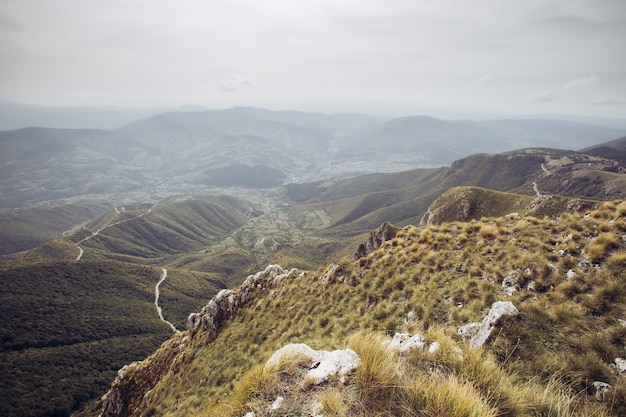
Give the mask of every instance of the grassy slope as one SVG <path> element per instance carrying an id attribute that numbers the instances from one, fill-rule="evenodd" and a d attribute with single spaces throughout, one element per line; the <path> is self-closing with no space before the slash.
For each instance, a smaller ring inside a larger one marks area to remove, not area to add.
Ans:
<path id="1" fill-rule="evenodd" d="M 429 207 L 427 215 L 422 219 L 422 223 L 439 224 L 444 222 L 478 220 L 484 217 L 499 217 L 514 213 L 523 216 L 531 215 L 535 217 L 554 217 L 563 213 L 587 210 L 597 208 L 601 201 L 588 200 L 551 195 L 538 197 L 495 191 L 479 187 L 461 186 L 452 188 L 444 193 Z"/>
<path id="2" fill-rule="evenodd" d="M 345 412 L 329 415 L 396 415 L 404 413 L 415 415 L 431 410 L 453 410 L 460 392 L 498 415 L 622 415 L 626 409 L 626 379 L 613 373 L 607 365 L 622 354 L 626 345 L 626 332 L 618 319 L 626 318 L 624 280 L 626 250 L 622 237 L 626 232 L 626 203 L 608 203 L 588 215 L 564 214 L 558 219 L 526 217 L 521 219 L 488 218 L 421 228 L 409 227 L 366 258 L 341 263 L 341 272 L 324 281 L 325 270 L 309 272 L 304 278 L 284 281 L 271 290 L 257 292 L 254 298 L 240 309 L 213 341 L 201 332 L 186 342 L 186 351 L 153 391 L 154 402 L 142 412 L 163 415 L 242 415 L 253 408 L 260 415 L 269 415 L 267 405 L 278 395 L 295 395 L 302 390 L 312 397 L 322 394 L 304 386 L 276 385 L 259 373 L 259 366 L 277 349 L 288 343 L 305 342 L 316 348 L 332 349 L 352 345 L 366 356 L 376 348 L 350 338 L 359 331 L 367 340 L 377 333 L 387 334 L 402 330 L 417 331 L 448 346 L 439 356 L 432 356 L 424 363 L 394 359 L 419 380 L 424 380 L 451 394 L 446 398 L 433 399 L 409 386 L 409 381 L 393 371 L 382 388 L 374 380 L 357 376 L 346 387 L 328 386 L 340 395 L 338 402 L 346 404 Z M 484 354 L 474 355 L 456 334 L 458 326 L 482 319 L 495 300 L 511 300 L 521 311 L 520 319 L 508 320 Z M 588 395 L 595 380 L 607 381 L 615 387 L 610 402 L 600 403 Z M 501 281 L 516 270 L 525 288 L 508 297 L 501 291 Z M 172 345 L 164 345 L 151 361 L 169 353 Z M 461 349 L 465 359 L 454 359 L 454 349 Z M 568 280 L 564 274 L 571 269 L 578 277 Z M 415 322 L 404 322 L 411 311 Z M 417 400 L 407 402 L 411 391 Z M 432 373 L 432 365 L 443 374 Z M 525 289 L 531 281 L 534 289 Z"/>

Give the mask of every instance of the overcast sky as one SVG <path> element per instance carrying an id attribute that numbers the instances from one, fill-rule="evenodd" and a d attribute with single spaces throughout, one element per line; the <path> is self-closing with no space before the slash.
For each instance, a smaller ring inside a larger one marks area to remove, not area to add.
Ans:
<path id="1" fill-rule="evenodd" d="M 139 0 L 0 0 L 0 99 L 43 105 L 181 106 L 189 103 L 215 109 L 239 105 L 323 111 L 364 111 L 399 115 L 439 110 L 500 114 L 567 114 L 626 117 L 626 0 Z"/>

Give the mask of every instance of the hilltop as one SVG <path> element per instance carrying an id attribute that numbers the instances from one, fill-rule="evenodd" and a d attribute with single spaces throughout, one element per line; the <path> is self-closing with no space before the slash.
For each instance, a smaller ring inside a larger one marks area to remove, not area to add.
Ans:
<path id="1" fill-rule="evenodd" d="M 540 218 L 518 214 L 404 228 L 365 256 L 314 270 L 286 270 L 274 265 L 246 279 L 242 286 L 221 292 L 198 313 L 189 317 L 186 330 L 167 341 L 151 357 L 123 368 L 101 407 L 105 416 L 183 415 L 266 416 L 291 414 L 358 415 L 557 415 L 622 415 L 626 410 L 626 389 L 622 356 L 626 345 L 624 273 L 626 265 L 626 202 L 598 203 L 595 210 Z M 306 377 L 311 368 L 327 366 L 323 359 L 335 349 L 352 358 L 321 379 Z M 271 357 L 276 351 L 291 344 L 307 344 L 318 351 L 292 346 L 297 354 Z M 489 330 L 480 341 L 465 338 L 476 326 Z M 508 316 L 496 319 L 490 314 L 506 305 Z"/>

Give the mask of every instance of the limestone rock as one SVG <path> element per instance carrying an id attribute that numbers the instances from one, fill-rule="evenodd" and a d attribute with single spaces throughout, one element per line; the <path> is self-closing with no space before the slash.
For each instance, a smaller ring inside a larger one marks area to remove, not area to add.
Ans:
<path id="1" fill-rule="evenodd" d="M 284 279 L 297 276 L 298 270 L 294 268 L 289 271 L 286 271 L 278 265 L 268 265 L 264 270 L 252 275 L 248 276 L 242 285 L 236 289 L 226 289 L 222 290 L 198 313 L 193 313 L 189 315 L 187 322 L 187 328 L 191 337 L 201 328 L 210 331 L 217 331 L 222 328 L 225 322 L 242 306 L 252 299 L 254 293 L 267 291 L 268 289 L 277 285 Z"/>
<path id="2" fill-rule="evenodd" d="M 310 361 L 310 367 L 304 378 L 316 385 L 323 383 L 333 376 L 343 377 L 355 369 L 360 365 L 361 360 L 357 353 L 350 349 L 338 350 L 333 351 L 315 350 L 303 343 L 287 345 L 275 352 L 265 364 L 265 369 L 270 369 L 277 366 L 286 358 L 299 358 Z"/>
<path id="3" fill-rule="evenodd" d="M 520 278 L 519 271 L 512 271 L 508 276 L 504 278 L 501 285 L 503 290 L 506 295 L 511 295 L 520 289 Z"/>
<path id="4" fill-rule="evenodd" d="M 493 303 L 488 314 L 481 323 L 471 323 L 463 326 L 458 329 L 458 334 L 466 337 L 470 337 L 470 347 L 474 348 L 483 346 L 489 342 L 492 330 L 500 325 L 501 322 L 504 317 L 513 317 L 519 315 L 518 309 L 510 302 L 505 302 L 499 301 Z"/>
<path id="5" fill-rule="evenodd" d="M 377 249 L 385 242 L 394 238 L 401 229 L 394 226 L 388 222 L 384 222 L 383 224 L 371 233 L 366 242 L 360 244 L 353 258 L 358 259 L 363 257 Z"/>
<path id="6" fill-rule="evenodd" d="M 470 338 L 474 336 L 479 331 L 481 327 L 481 323 L 479 322 L 472 322 L 474 323 L 469 323 L 460 327 L 457 332 L 460 336 L 467 338 Z"/>
<path id="7" fill-rule="evenodd" d="M 566 279 L 569 281 L 575 279 L 578 275 L 576 272 L 571 269 L 570 268 L 566 274 Z"/>
<path id="8" fill-rule="evenodd" d="M 612 390 L 612 386 L 610 384 L 600 381 L 595 381 L 593 384 L 595 391 L 595 397 L 597 401 L 602 402 L 606 399 Z"/>
<path id="9" fill-rule="evenodd" d="M 272 411 L 280 409 L 284 400 L 284 397 L 280 396 L 278 396 L 272 404 L 270 408 L 271 412 Z"/>
<path id="10" fill-rule="evenodd" d="M 387 346 L 388 350 L 389 349 L 395 350 L 402 354 L 407 353 L 413 349 L 425 350 L 425 340 L 421 335 L 417 334 L 412 336 L 407 333 L 396 333 L 391 341 Z"/>

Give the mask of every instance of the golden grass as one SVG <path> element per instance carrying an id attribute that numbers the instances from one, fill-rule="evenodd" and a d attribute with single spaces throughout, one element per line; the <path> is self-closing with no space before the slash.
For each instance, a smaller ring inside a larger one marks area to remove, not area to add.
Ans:
<path id="1" fill-rule="evenodd" d="M 329 269 L 313 272 L 300 280 L 285 281 L 273 290 L 259 293 L 203 352 L 190 359 L 205 375 L 201 378 L 181 374 L 174 389 L 193 393 L 198 379 L 204 379 L 208 400 L 198 409 L 208 415 L 242 416 L 276 393 L 290 389 L 287 381 L 300 370 L 297 361 L 271 374 L 259 367 L 275 350 L 288 343 L 304 342 L 315 348 L 331 349 L 347 346 L 358 352 L 363 362 L 345 386 L 340 384 L 321 387 L 298 386 L 298 394 L 319 400 L 325 415 L 347 416 L 428 415 L 571 416 L 617 416 L 626 406 L 626 395 L 617 394 L 612 404 L 597 403 L 589 394 L 594 377 L 622 387 L 607 365 L 626 347 L 626 332 L 616 319 L 626 318 L 623 232 L 613 220 L 625 215 L 626 203 L 607 205 L 593 215 L 565 214 L 559 219 L 492 219 L 419 228 L 409 227 L 381 248 L 355 262 L 347 258 L 340 261 L 343 280 L 319 281 Z M 521 310 L 521 318 L 506 323 L 486 350 L 471 350 L 456 334 L 457 327 L 468 322 L 481 320 L 495 301 L 509 299 Z M 430 342 L 437 340 L 441 346 L 437 353 L 418 351 L 402 357 L 387 351 L 382 342 L 396 331 L 419 331 Z M 534 280 L 535 290 L 523 289 L 509 297 L 502 292 L 501 281 L 515 270 L 525 284 Z M 579 266 L 583 250 L 599 267 Z M 568 281 L 565 274 L 571 268 L 578 276 Z M 175 409 L 175 400 L 164 408 Z M 404 323 L 410 311 L 413 321 Z"/>

